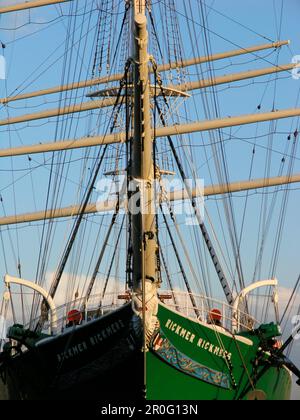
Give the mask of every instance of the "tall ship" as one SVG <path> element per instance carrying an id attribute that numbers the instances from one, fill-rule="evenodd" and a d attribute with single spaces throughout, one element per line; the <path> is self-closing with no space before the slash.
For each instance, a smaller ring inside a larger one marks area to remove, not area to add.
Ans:
<path id="1" fill-rule="evenodd" d="M 1 309 L 0 399 L 23 400 L 95 399 L 200 400 L 290 400 L 293 380 L 300 384 L 295 348 L 299 332 L 299 280 L 291 279 L 298 246 L 296 212 L 300 176 L 297 172 L 300 108 L 296 107 L 279 106 L 294 101 L 289 92 L 300 73 L 297 58 L 283 64 L 280 58 L 292 49 L 289 41 L 281 39 L 284 8 L 274 10 L 277 32 L 274 40 L 219 10 L 217 2 L 167 0 L 160 2 L 149 0 L 39 0 L 0 5 L 2 72 L 0 108 L 1 211 L 0 222 L 2 293 Z M 247 35 L 240 43 L 230 40 L 237 31 Z M 219 53 L 214 47 L 228 43 L 233 47 Z M 256 40 L 254 46 L 244 44 L 246 39 Z"/>

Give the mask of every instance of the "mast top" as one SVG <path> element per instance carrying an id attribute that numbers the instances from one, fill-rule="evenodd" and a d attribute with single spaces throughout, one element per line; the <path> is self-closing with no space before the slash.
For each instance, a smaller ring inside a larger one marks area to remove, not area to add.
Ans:
<path id="1" fill-rule="evenodd" d="M 137 15 L 144 16 L 145 16 L 146 10 L 146 1 L 144 0 L 132 0 L 133 4 L 134 12 L 135 17 L 139 16 Z"/>

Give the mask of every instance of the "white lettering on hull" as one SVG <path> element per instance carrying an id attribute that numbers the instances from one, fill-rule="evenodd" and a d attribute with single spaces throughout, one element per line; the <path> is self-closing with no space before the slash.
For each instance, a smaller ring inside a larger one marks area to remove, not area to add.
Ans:
<path id="1" fill-rule="evenodd" d="M 112 336 L 116 334 L 125 327 L 125 326 L 122 320 L 118 320 L 106 327 L 101 330 L 96 334 L 87 338 L 87 340 L 81 342 L 73 345 L 63 352 L 56 355 L 59 362 L 73 358 L 86 351 L 90 348 L 98 345 Z"/>
<path id="2" fill-rule="evenodd" d="M 189 331 L 184 328 L 170 319 L 169 318 L 165 325 L 165 327 L 174 333 L 188 342 L 195 344 L 200 348 L 218 357 L 223 358 L 227 360 L 231 360 L 233 354 L 223 349 L 219 347 L 200 337 L 198 339 L 196 344 L 195 338 L 196 340 L 196 335 Z"/>

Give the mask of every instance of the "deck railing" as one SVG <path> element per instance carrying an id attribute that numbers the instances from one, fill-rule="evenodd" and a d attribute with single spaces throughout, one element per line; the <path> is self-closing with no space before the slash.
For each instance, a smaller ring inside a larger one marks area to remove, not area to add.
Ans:
<path id="1" fill-rule="evenodd" d="M 198 294 L 192 294 L 182 291 L 175 291 L 171 292 L 161 292 L 164 294 L 169 293 L 172 298 L 165 302 L 170 308 L 178 311 L 189 318 L 197 319 L 202 322 L 211 322 L 211 314 L 214 309 L 220 311 L 222 318 L 221 323 L 224 328 L 231 331 L 234 317 L 238 327 L 238 331 L 247 330 L 251 330 L 260 325 L 260 322 L 247 313 L 240 310 L 234 315 L 233 307 L 226 303 L 224 301 Z M 195 301 L 195 304 L 191 303 Z"/>
<path id="2" fill-rule="evenodd" d="M 259 321 L 248 314 L 239 310 L 234 316 L 233 307 L 220 300 L 197 294 L 192 294 L 182 291 L 160 291 L 159 294 L 161 301 L 171 309 L 177 311 L 185 316 L 201 322 L 210 322 L 210 315 L 212 310 L 220 310 L 222 318 L 221 322 L 223 327 L 232 332 L 233 316 L 235 319 L 238 331 L 245 331 L 254 329 L 260 325 Z M 109 293 L 103 298 L 101 294 L 91 296 L 87 302 L 83 298 L 72 301 L 56 308 L 57 320 L 57 333 L 61 333 L 66 329 L 68 322 L 68 313 L 75 309 L 81 312 L 82 316 L 81 325 L 103 316 L 123 306 L 126 301 L 130 301 L 130 294 Z M 44 324 L 43 332 L 50 332 L 50 322 Z M 38 321 L 38 319 L 30 323 L 30 328 L 34 328 Z"/>

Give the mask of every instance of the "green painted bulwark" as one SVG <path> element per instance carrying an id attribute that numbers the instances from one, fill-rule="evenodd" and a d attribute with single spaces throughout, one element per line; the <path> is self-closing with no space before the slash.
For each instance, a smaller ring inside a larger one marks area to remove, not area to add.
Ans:
<path id="1" fill-rule="evenodd" d="M 156 355 L 168 364 L 184 374 L 189 375 L 197 379 L 199 379 L 207 383 L 219 386 L 220 388 L 230 389 L 230 376 L 224 373 L 216 371 L 193 360 L 180 351 L 166 338 L 162 332 L 157 337 L 162 344 L 154 346 L 154 350 Z"/>
<path id="2" fill-rule="evenodd" d="M 238 336 L 234 337 L 222 328 L 208 325 L 195 321 L 169 309 L 164 305 L 160 305 L 159 316 L 161 330 L 153 342 L 151 351 L 147 355 L 147 400 L 230 400 L 247 399 L 289 400 L 291 390 L 291 376 L 288 370 L 284 368 L 271 368 L 259 381 L 255 381 L 256 369 L 254 364 L 258 350 L 258 341 L 256 337 Z M 242 394 L 249 388 L 245 395 Z"/>

